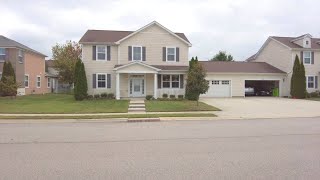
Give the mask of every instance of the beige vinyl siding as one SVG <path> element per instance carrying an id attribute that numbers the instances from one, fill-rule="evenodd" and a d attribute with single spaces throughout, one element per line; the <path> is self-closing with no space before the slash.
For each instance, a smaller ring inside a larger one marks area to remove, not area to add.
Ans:
<path id="1" fill-rule="evenodd" d="M 90 45 L 84 44 L 86 45 L 82 45 L 82 52 L 83 50 L 82 56 L 82 60 L 85 66 L 86 76 L 87 76 L 88 88 L 88 94 L 94 95 L 92 94 L 111 93 L 115 93 L 116 80 L 116 76 L 113 70 L 114 67 L 117 63 L 117 57 L 118 55 L 117 50 L 117 46 L 111 46 L 111 57 L 110 61 L 105 60 L 103 61 L 97 61 L 92 59 L 92 46 L 94 45 Z M 93 89 L 92 83 L 92 74 L 103 73 L 111 74 L 111 88 L 97 88 Z"/>
<path id="2" fill-rule="evenodd" d="M 244 97 L 245 95 L 245 80 L 279 80 L 280 84 L 279 86 L 280 88 L 280 96 L 284 96 L 282 92 L 284 90 L 282 89 L 281 89 L 283 81 L 282 83 L 282 80 L 284 75 L 276 74 L 231 74 L 233 73 L 225 74 L 218 74 L 210 73 L 209 75 L 208 73 L 206 79 L 210 81 L 213 80 L 230 80 L 231 82 L 231 96 L 234 97 Z"/>
<path id="3" fill-rule="evenodd" d="M 184 42 L 163 29 L 156 25 L 153 25 L 125 40 L 119 45 L 120 49 L 120 64 L 126 64 L 132 62 L 128 60 L 128 46 L 142 46 L 146 47 L 146 59 L 145 63 L 152 65 L 188 65 L 188 49 L 189 49 L 188 45 Z M 179 53 L 180 55 L 179 62 L 164 62 L 162 56 L 162 47 L 179 47 Z"/>
<path id="4" fill-rule="evenodd" d="M 293 64 L 294 60 L 294 56 L 292 55 L 291 50 L 287 47 L 272 39 L 266 44 L 266 45 L 255 60 L 255 62 L 266 62 L 275 67 L 283 71 L 289 73 L 284 78 L 282 96 L 290 96 L 290 87 Z"/>

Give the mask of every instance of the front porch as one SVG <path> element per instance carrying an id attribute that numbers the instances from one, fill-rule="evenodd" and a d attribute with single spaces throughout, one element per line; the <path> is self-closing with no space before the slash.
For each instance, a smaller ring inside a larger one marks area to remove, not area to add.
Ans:
<path id="1" fill-rule="evenodd" d="M 179 72 L 173 71 L 169 72 L 165 72 L 158 68 L 142 63 L 138 62 L 134 62 L 129 64 L 114 68 L 116 75 L 116 87 L 115 89 L 116 99 L 135 98 L 144 98 L 148 95 L 152 95 L 156 99 L 164 94 L 172 95 L 176 96 L 185 94 L 185 86 L 184 88 L 185 80 L 185 72 Z"/>

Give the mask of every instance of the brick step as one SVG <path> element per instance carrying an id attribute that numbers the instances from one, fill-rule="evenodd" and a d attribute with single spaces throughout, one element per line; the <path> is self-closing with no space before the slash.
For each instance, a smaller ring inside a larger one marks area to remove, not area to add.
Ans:
<path id="1" fill-rule="evenodd" d="M 129 122 L 156 122 L 160 121 L 160 118 L 130 118 L 126 121 Z"/>

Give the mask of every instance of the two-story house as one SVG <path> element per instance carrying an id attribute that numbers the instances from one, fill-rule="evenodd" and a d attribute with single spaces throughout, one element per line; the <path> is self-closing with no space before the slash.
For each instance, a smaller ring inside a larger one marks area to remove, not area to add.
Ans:
<path id="1" fill-rule="evenodd" d="M 269 37 L 260 49 L 256 54 L 247 59 L 248 62 L 265 62 L 285 72 L 286 72 L 286 76 L 283 78 L 282 89 L 283 96 L 290 96 L 290 87 L 293 67 L 296 55 L 298 55 L 299 59 L 304 63 L 306 74 L 306 79 L 307 91 L 310 92 L 319 91 L 320 55 L 320 38 L 313 38 L 310 34 L 306 34 L 298 37 L 281 37 L 273 36 Z"/>
<path id="2" fill-rule="evenodd" d="M 20 85 L 17 92 L 18 95 L 33 94 L 41 94 L 46 93 L 51 91 L 49 86 L 48 79 L 45 75 L 45 59 L 46 55 L 43 54 L 15 41 L 4 36 L 0 35 L 0 77 L 3 69 L 3 65 L 5 61 L 10 61 L 15 71 L 17 83 Z"/>
<path id="3" fill-rule="evenodd" d="M 153 95 L 155 98 L 160 97 L 164 94 L 173 95 L 185 95 L 186 76 L 188 69 L 188 52 L 191 44 L 183 33 L 174 33 L 155 21 L 135 31 L 92 30 L 88 30 L 83 36 L 79 42 L 82 46 L 82 60 L 85 66 L 88 84 L 88 94 L 115 93 L 116 99 L 134 97 L 144 97 L 147 95 Z"/>

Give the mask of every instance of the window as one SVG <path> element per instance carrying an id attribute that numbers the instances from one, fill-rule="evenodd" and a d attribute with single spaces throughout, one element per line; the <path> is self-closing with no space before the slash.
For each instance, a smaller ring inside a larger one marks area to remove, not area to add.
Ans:
<path id="1" fill-rule="evenodd" d="M 18 50 L 18 59 L 19 63 L 22 63 L 23 61 L 23 51 L 22 50 Z"/>
<path id="2" fill-rule="evenodd" d="M 219 85 L 219 81 L 215 80 L 211 82 L 213 86 L 214 85 Z"/>
<path id="3" fill-rule="evenodd" d="M 37 80 L 36 78 L 37 82 L 36 80 L 37 84 L 37 88 L 40 88 L 41 86 L 41 76 L 37 76 Z"/>
<path id="4" fill-rule="evenodd" d="M 303 52 L 304 65 L 305 64 L 311 64 L 311 52 L 310 51 L 307 51 Z"/>
<path id="5" fill-rule="evenodd" d="M 309 76 L 305 77 L 307 78 L 307 88 L 315 88 L 315 77 L 313 76 Z"/>
<path id="6" fill-rule="evenodd" d="M 6 52 L 5 48 L 0 48 L 0 60 L 3 61 L 5 60 Z"/>
<path id="7" fill-rule="evenodd" d="M 167 61 L 176 61 L 176 48 L 167 48 Z"/>
<path id="8" fill-rule="evenodd" d="M 100 88 L 106 88 L 106 83 L 107 85 L 106 80 L 106 74 L 97 74 L 97 87 Z"/>
<path id="9" fill-rule="evenodd" d="M 162 75 L 162 87 L 165 88 L 179 88 L 180 86 L 180 75 Z"/>
<path id="10" fill-rule="evenodd" d="M 142 47 L 140 46 L 133 46 L 132 49 L 133 54 L 132 58 L 134 58 L 131 60 L 137 61 L 141 61 L 142 59 Z"/>
<path id="11" fill-rule="evenodd" d="M 309 45 L 309 41 L 306 41 L 306 45 Z"/>
<path id="12" fill-rule="evenodd" d="M 225 80 L 223 80 L 222 83 L 224 85 L 229 85 L 229 81 Z"/>
<path id="13" fill-rule="evenodd" d="M 24 85 L 27 89 L 29 86 L 29 75 L 25 75 L 24 80 Z"/>
<path id="14" fill-rule="evenodd" d="M 97 46 L 97 53 L 96 57 L 97 55 L 97 60 L 106 60 L 106 47 L 104 46 Z"/>
<path id="15" fill-rule="evenodd" d="M 51 86 L 51 78 L 49 76 L 47 79 L 47 88 L 50 88 Z"/>

